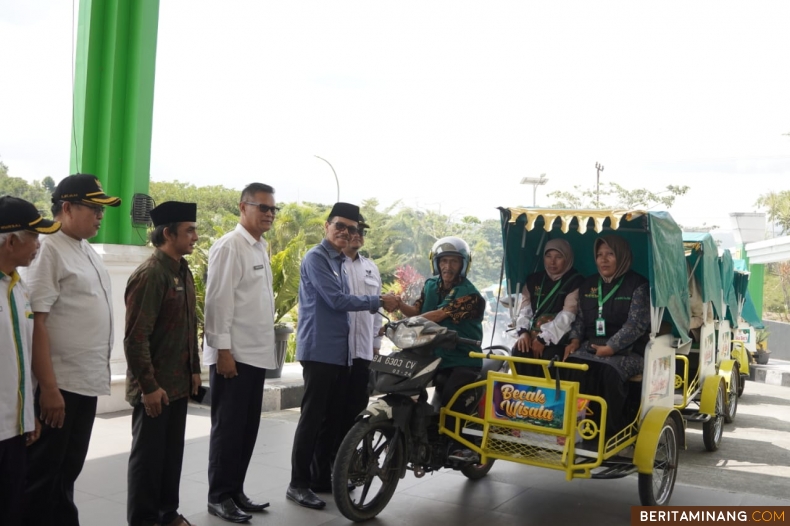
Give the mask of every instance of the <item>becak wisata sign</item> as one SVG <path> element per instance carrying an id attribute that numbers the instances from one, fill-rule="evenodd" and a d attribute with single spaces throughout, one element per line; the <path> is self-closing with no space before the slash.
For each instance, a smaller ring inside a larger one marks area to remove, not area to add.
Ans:
<path id="1" fill-rule="evenodd" d="M 563 429 L 566 400 L 566 391 L 542 387 L 514 384 L 496 381 L 493 384 L 492 408 L 495 418 L 502 420 L 513 421 L 556 429 Z"/>

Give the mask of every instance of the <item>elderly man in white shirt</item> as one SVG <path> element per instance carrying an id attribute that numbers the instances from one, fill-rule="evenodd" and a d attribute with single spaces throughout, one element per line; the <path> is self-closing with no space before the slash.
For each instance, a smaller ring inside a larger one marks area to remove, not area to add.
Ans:
<path id="1" fill-rule="evenodd" d="M 60 229 L 60 223 L 43 219 L 34 205 L 20 198 L 5 196 L 0 199 L 0 511 L 2 524 L 13 526 L 21 525 L 24 488 L 26 473 L 26 446 L 36 441 L 40 432 L 40 425 L 34 415 L 34 379 L 31 373 L 31 355 L 33 320 L 27 288 L 17 272 L 17 268 L 28 266 L 35 257 L 39 248 L 39 234 L 52 234 Z"/>
<path id="2" fill-rule="evenodd" d="M 24 519 L 26 524 L 47 525 L 79 525 L 78 511 L 73 499 L 74 484 L 82 469 L 88 449 L 99 395 L 110 395 L 110 357 L 113 341 L 113 314 L 110 276 L 101 259 L 87 240 L 95 236 L 100 228 L 105 206 L 120 206 L 121 199 L 105 195 L 97 178 L 88 174 L 75 174 L 63 179 L 52 194 L 52 213 L 62 224 L 62 230 L 42 240 L 39 255 L 29 267 L 26 275 L 34 318 L 33 347 L 33 371 L 39 382 L 36 398 L 38 415 L 43 424 L 40 440 L 28 449 L 29 466 Z"/>
<path id="3" fill-rule="evenodd" d="M 244 492 L 244 482 L 258 433 L 266 368 L 275 368 L 274 307 L 271 269 L 263 234 L 271 228 L 277 210 L 272 186 L 254 182 L 243 190 L 240 205 L 240 220 L 234 231 L 223 236 L 210 248 L 205 305 L 205 330 L 204 363 L 210 366 L 211 427 L 208 474 L 209 483 L 208 512 L 230 522 L 244 522 L 253 518 L 248 512 L 263 511 L 269 504 L 252 502 Z"/>
<path id="4" fill-rule="evenodd" d="M 380 314 L 361 311 L 349 313 L 350 326 L 349 335 L 349 380 L 347 386 L 347 401 L 345 408 L 343 421 L 339 431 L 338 446 L 352 426 L 357 415 L 368 406 L 369 394 L 368 390 L 369 376 L 369 366 L 373 356 L 379 352 L 381 345 L 380 331 L 383 318 Z M 349 236 L 349 243 L 343 251 L 346 257 L 343 263 L 343 267 L 347 274 L 350 294 L 380 296 L 382 287 L 379 269 L 372 260 L 361 255 L 359 251 L 364 245 L 365 235 L 369 227 L 360 213 L 357 233 Z"/>

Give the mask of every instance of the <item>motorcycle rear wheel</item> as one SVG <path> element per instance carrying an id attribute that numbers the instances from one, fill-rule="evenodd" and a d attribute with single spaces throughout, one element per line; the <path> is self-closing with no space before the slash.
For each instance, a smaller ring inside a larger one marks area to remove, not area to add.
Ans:
<path id="1" fill-rule="evenodd" d="M 334 464 L 332 479 L 334 500 L 339 510 L 346 518 L 356 522 L 368 520 L 376 516 L 386 507 L 395 491 L 406 460 L 401 436 L 391 421 L 381 421 L 372 423 L 368 420 L 361 420 L 348 432 L 339 449 Z M 349 483 L 356 485 L 355 491 L 348 491 Z"/>

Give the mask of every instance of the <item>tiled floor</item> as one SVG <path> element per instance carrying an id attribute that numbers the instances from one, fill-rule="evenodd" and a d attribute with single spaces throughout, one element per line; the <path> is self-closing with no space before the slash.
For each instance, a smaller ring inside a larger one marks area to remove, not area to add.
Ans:
<path id="1" fill-rule="evenodd" d="M 374 522 L 384 526 L 459 525 L 511 526 L 515 524 L 537 525 L 584 522 L 584 526 L 630 524 L 630 506 L 639 504 L 636 477 L 607 481 L 574 480 L 568 483 L 560 473 L 500 461 L 487 477 L 477 482 L 471 482 L 458 472 L 443 472 L 417 479 L 410 473 L 400 482 L 397 494 Z M 299 411 L 291 410 L 263 414 L 259 437 L 246 482 L 246 490 L 253 499 L 272 502 L 269 511 L 254 515 L 251 525 L 302 526 L 350 524 L 339 512 L 330 496 L 326 510 L 316 511 L 299 507 L 285 499 L 285 492 L 290 476 L 290 451 Z M 130 441 L 130 414 L 126 412 L 98 416 L 88 459 L 78 482 L 76 498 L 84 526 L 125 525 L 126 471 Z M 190 408 L 181 489 L 181 512 L 192 522 L 203 526 L 228 524 L 206 513 L 208 436 L 210 427 L 208 408 L 195 406 Z M 749 487 L 735 486 L 734 492 L 703 488 L 677 483 L 672 499 L 672 505 L 761 504 L 790 505 L 790 501 L 745 494 Z M 703 454 L 695 446 L 682 454 L 681 464 L 693 466 L 695 455 Z M 750 420 L 748 399 L 744 399 L 743 421 Z M 787 484 L 788 478 L 780 478 L 777 484 Z M 754 411 L 759 414 L 762 404 L 756 404 Z M 690 440 L 698 439 L 690 428 Z M 705 461 L 715 464 L 714 456 Z"/>

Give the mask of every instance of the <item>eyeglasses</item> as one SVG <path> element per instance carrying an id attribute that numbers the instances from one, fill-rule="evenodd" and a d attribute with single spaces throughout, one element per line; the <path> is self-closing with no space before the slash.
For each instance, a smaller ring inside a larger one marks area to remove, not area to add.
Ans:
<path id="1" fill-rule="evenodd" d="M 364 229 L 360 229 L 354 226 L 348 225 L 342 222 L 336 221 L 330 224 L 334 225 L 338 232 L 342 232 L 347 230 L 350 235 L 355 235 L 361 232 L 364 236 Z"/>
<path id="2" fill-rule="evenodd" d="M 256 206 L 261 213 L 265 213 L 270 212 L 274 215 L 281 209 L 275 206 L 271 206 L 264 204 L 253 202 L 242 202 L 245 204 L 253 206 Z"/>
<path id="3" fill-rule="evenodd" d="M 101 217 L 105 212 L 105 206 L 91 205 L 87 204 L 78 202 L 73 202 L 70 204 L 90 209 L 96 217 Z"/>

